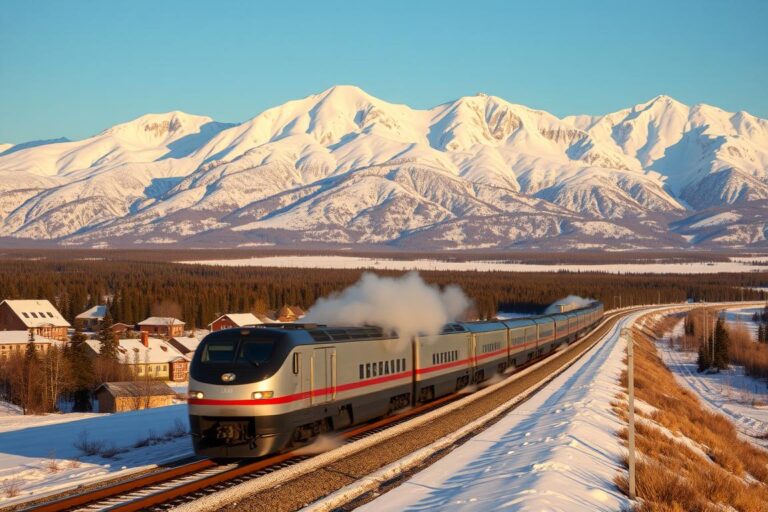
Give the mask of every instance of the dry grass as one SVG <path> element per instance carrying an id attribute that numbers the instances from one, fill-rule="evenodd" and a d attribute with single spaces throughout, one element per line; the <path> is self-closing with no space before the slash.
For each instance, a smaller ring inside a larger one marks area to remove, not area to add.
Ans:
<path id="1" fill-rule="evenodd" d="M 11 498 L 19 496 L 23 487 L 23 480 L 18 477 L 14 477 L 5 480 L 0 483 L 0 489 L 6 498 Z"/>
<path id="2" fill-rule="evenodd" d="M 764 343 L 757 343 L 753 341 L 751 336 L 744 327 L 740 325 L 727 327 L 730 341 L 729 352 L 731 363 L 744 366 L 746 374 L 754 377 L 768 379 L 768 344 Z"/>
<path id="3" fill-rule="evenodd" d="M 729 506 L 738 511 L 761 512 L 768 510 L 768 453 L 739 438 L 733 425 L 724 417 L 705 410 L 691 392 L 679 386 L 656 352 L 653 340 L 679 321 L 679 317 L 667 317 L 647 323 L 644 328 L 633 331 L 635 343 L 635 391 L 637 398 L 659 409 L 648 416 L 651 422 L 639 422 L 636 426 L 636 444 L 640 457 L 637 467 L 637 494 L 642 500 L 634 509 L 640 511 L 714 511 Z M 628 490 L 626 475 L 615 481 L 623 491 Z M 704 452 L 703 454 L 686 444 L 684 438 L 688 438 Z M 620 402 L 621 416 L 626 416 L 626 402 Z M 661 430 L 660 426 L 671 432 L 671 436 Z M 625 439 L 627 434 L 625 430 L 619 434 Z M 626 372 L 622 378 L 626 388 Z"/>

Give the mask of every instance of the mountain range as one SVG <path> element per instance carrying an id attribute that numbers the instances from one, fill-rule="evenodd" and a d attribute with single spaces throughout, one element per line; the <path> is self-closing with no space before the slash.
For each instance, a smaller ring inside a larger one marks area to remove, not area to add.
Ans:
<path id="1" fill-rule="evenodd" d="M 338 247 L 383 246 L 414 250 L 453 249 L 597 249 L 768 248 L 768 121 L 743 112 L 732 113 L 704 104 L 688 106 L 665 95 L 608 115 L 559 117 L 484 94 L 469 96 L 426 110 L 385 102 L 354 86 L 337 86 L 318 94 L 276 106 L 243 123 L 232 124 L 178 111 L 145 115 L 80 141 L 61 139 L 0 145 L 0 238 L 10 243 L 44 240 L 54 244 L 88 247 L 142 247 L 173 244 L 188 247 Z"/>

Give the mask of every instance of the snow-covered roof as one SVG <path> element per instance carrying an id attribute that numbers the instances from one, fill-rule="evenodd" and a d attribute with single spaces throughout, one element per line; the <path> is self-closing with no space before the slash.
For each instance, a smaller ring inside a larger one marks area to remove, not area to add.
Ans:
<path id="1" fill-rule="evenodd" d="M 97 392 L 102 389 L 106 389 L 112 396 L 117 397 L 157 396 L 172 396 L 176 394 L 174 390 L 164 382 L 155 381 L 137 382 L 105 382 L 96 389 Z"/>
<path id="2" fill-rule="evenodd" d="M 178 336 L 171 339 L 177 342 L 191 352 L 195 351 L 201 340 L 195 337 L 182 336 Z"/>
<path id="3" fill-rule="evenodd" d="M 120 339 L 118 342 L 118 352 L 119 356 L 125 363 L 130 364 L 136 363 L 141 364 L 148 363 L 153 364 L 168 363 L 179 358 L 188 359 L 178 351 L 175 347 L 161 339 L 150 337 L 148 339 L 148 347 L 145 347 L 140 339 Z M 100 353 L 100 341 L 99 339 L 85 341 L 94 352 Z"/>
<path id="4" fill-rule="evenodd" d="M 29 340 L 29 331 L 23 330 L 12 330 L 10 331 L 0 331 L 0 344 L 26 344 Z M 55 344 L 58 342 L 42 336 L 35 335 L 34 340 L 35 344 Z"/>
<path id="5" fill-rule="evenodd" d="M 221 316 L 208 325 L 211 325 L 222 318 L 226 318 L 230 319 L 233 323 L 239 327 L 251 325 L 256 325 L 264 323 L 252 313 L 229 313 Z"/>
<path id="6" fill-rule="evenodd" d="M 106 316 L 107 310 L 107 305 L 96 305 L 86 311 L 81 313 L 76 316 L 76 319 L 87 320 L 102 320 Z"/>
<path id="7" fill-rule="evenodd" d="M 69 327 L 70 325 L 48 300 L 4 300 L 1 304 L 6 303 L 10 308 L 27 327 L 40 327 L 50 325 L 58 327 Z"/>
<path id="8" fill-rule="evenodd" d="M 171 317 L 150 317 L 138 323 L 138 325 L 150 325 L 154 326 L 159 325 L 165 326 L 172 325 L 185 325 L 185 322 L 175 318 Z"/>

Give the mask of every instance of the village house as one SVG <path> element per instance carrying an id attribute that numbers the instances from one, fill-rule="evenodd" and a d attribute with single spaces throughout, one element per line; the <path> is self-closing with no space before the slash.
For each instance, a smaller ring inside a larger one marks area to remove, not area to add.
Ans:
<path id="1" fill-rule="evenodd" d="M 94 331 L 99 329 L 103 320 L 107 313 L 107 305 L 97 305 L 79 314 L 75 318 L 75 320 L 80 322 L 86 330 Z"/>
<path id="2" fill-rule="evenodd" d="M 19 330 L 17 331 L 0 331 L 0 361 L 6 360 L 14 354 L 25 354 L 30 340 L 30 331 Z M 35 335 L 33 342 L 36 350 L 41 354 L 47 353 L 50 348 L 56 344 L 61 342 L 44 337 Z"/>
<path id="3" fill-rule="evenodd" d="M 135 332 L 135 326 L 133 325 L 118 322 L 109 327 L 111 331 L 119 336 L 126 336 L 127 333 Z"/>
<path id="4" fill-rule="evenodd" d="M 284 306 L 277 312 L 276 317 L 278 322 L 294 322 L 305 315 L 303 309 L 297 306 Z"/>
<path id="5" fill-rule="evenodd" d="M 155 335 L 163 336 L 169 338 L 183 335 L 185 322 L 175 318 L 169 317 L 150 317 L 137 324 L 140 332 L 144 332 Z"/>
<path id="6" fill-rule="evenodd" d="M 35 335 L 66 342 L 67 338 L 67 331 L 70 325 L 48 300 L 5 300 L 0 303 L 0 331 L 32 331 Z"/>
<path id="7" fill-rule="evenodd" d="M 127 365 L 133 374 L 137 377 L 158 380 L 185 381 L 188 375 L 189 359 L 167 342 L 161 339 L 151 337 L 144 331 L 139 339 L 118 339 L 118 353 L 123 364 Z M 86 340 L 86 344 L 90 349 L 90 356 L 94 357 L 100 353 L 100 340 Z"/>
<path id="8" fill-rule="evenodd" d="M 191 358 L 200 342 L 198 338 L 194 337 L 182 336 L 178 336 L 170 339 L 167 341 L 183 355 L 187 355 Z"/>
<path id="9" fill-rule="evenodd" d="M 95 391 L 95 395 L 98 402 L 98 413 L 110 413 L 130 411 L 148 408 L 153 408 L 171 405 L 176 393 L 165 382 L 151 381 L 137 382 L 109 382 L 101 384 Z"/>
<path id="10" fill-rule="evenodd" d="M 257 325 L 264 323 L 252 313 L 229 313 L 221 316 L 209 324 L 210 331 L 213 332 L 229 328 L 250 326 Z"/>

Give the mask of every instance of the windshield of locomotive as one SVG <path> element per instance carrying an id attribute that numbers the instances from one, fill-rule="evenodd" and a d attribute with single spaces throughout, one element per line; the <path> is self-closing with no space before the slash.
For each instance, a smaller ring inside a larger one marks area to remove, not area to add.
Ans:
<path id="1" fill-rule="evenodd" d="M 234 336 L 230 338 L 219 338 L 205 343 L 200 359 L 202 363 L 250 363 L 256 367 L 269 361 L 273 352 L 275 343 L 271 340 L 257 339 L 249 339 L 245 337 L 238 336 Z"/>

